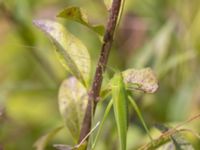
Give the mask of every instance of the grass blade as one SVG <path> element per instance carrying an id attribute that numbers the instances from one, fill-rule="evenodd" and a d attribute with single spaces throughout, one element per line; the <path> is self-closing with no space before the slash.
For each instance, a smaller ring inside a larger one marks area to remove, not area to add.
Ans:
<path id="1" fill-rule="evenodd" d="M 120 142 L 120 149 L 122 150 L 126 150 L 126 146 L 127 130 L 127 125 L 128 127 L 127 121 L 128 113 L 127 100 L 127 96 L 125 86 L 123 80 L 122 74 L 118 74 L 120 73 L 116 74 L 115 74 L 112 80 L 112 91 L 113 105 L 115 118 L 117 126 L 118 133 Z"/>
<path id="2" fill-rule="evenodd" d="M 103 118 L 100 124 L 100 126 L 97 132 L 97 134 L 94 141 L 92 146 L 92 150 L 95 148 L 97 142 L 101 132 L 102 131 L 105 120 L 107 117 L 109 113 L 113 103 L 111 99 L 107 107 L 106 108 Z"/>
<path id="3" fill-rule="evenodd" d="M 134 100 L 131 96 L 128 96 L 129 101 L 132 105 L 138 116 L 141 122 L 149 137 L 153 145 L 153 139 L 150 134 L 149 130 L 142 116 L 141 112 L 138 107 Z"/>

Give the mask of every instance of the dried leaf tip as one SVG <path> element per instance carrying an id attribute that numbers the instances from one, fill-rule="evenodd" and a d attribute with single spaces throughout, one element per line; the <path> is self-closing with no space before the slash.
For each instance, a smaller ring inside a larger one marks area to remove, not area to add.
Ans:
<path id="1" fill-rule="evenodd" d="M 158 87 L 158 81 L 155 74 L 151 68 L 146 68 L 144 69 L 129 69 L 123 72 L 123 76 L 125 84 L 126 84 L 132 88 L 134 89 L 135 86 L 133 85 L 137 85 L 137 87 L 136 89 L 143 91 L 147 93 L 153 93 L 157 91 Z"/>

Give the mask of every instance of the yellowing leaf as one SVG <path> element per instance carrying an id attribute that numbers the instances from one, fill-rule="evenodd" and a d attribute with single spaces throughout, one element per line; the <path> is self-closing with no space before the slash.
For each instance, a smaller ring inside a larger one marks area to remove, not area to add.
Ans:
<path id="1" fill-rule="evenodd" d="M 94 26 L 96 25 L 91 25 L 88 21 L 88 20 L 87 16 L 84 10 L 78 7 L 71 7 L 67 8 L 61 11 L 57 16 L 58 17 L 64 18 L 67 19 L 78 22 L 79 23 L 86 26 L 91 29 L 97 33 L 101 35 L 103 35 L 105 30 L 104 27 L 105 26 L 98 25 Z"/>
<path id="2" fill-rule="evenodd" d="M 67 78 L 69 79 L 64 80 L 60 87 L 59 94 L 59 109 L 62 116 L 63 117 L 66 124 L 75 141 L 77 141 L 79 137 L 81 127 L 86 108 L 87 102 L 88 97 L 87 92 L 84 86 L 74 77 Z"/>
<path id="3" fill-rule="evenodd" d="M 48 20 L 37 20 L 33 23 L 48 35 L 53 42 L 56 48 L 56 52 L 58 55 L 60 59 L 59 59 L 66 69 L 71 73 L 86 86 L 89 78 L 91 62 L 89 54 L 87 49 L 83 43 L 78 39 L 70 33 L 60 24 L 56 22 Z"/>
<path id="4" fill-rule="evenodd" d="M 149 68 L 144 68 L 146 69 L 135 70 L 137 69 L 129 69 L 123 72 L 122 72 L 125 84 L 129 87 L 130 85 L 130 88 L 134 88 L 138 90 L 141 90 L 148 93 L 154 93 L 158 88 L 158 82 L 156 77 L 153 71 Z"/>

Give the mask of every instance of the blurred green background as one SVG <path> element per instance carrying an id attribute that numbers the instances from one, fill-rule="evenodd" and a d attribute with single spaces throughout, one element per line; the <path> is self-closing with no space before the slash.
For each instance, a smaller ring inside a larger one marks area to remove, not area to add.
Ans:
<path id="1" fill-rule="evenodd" d="M 32 19 L 56 19 L 56 14 L 61 10 L 69 6 L 79 6 L 85 9 L 89 16 L 90 22 L 100 24 L 106 24 L 108 13 L 103 3 L 103 0 L 0 0 L 0 110 L 0 146 L 6 150 L 26 150 L 35 149 L 33 146 L 34 142 L 42 135 L 63 124 L 62 119 L 59 114 L 57 100 L 58 89 L 60 84 L 68 75 L 64 68 L 61 66 L 56 57 L 52 45 L 45 35 L 40 32 L 32 23 Z M 200 44 L 200 0 L 126 0 L 125 7 L 121 23 L 117 31 L 108 66 L 118 68 L 122 70 L 133 67 L 136 68 L 151 67 L 155 72 L 159 80 L 159 90 L 154 94 L 136 94 L 135 97 L 143 113 L 145 119 L 150 128 L 153 135 L 159 135 L 159 132 L 154 128 L 154 124 L 166 124 L 173 125 L 184 121 L 200 112 Z M 94 32 L 79 24 L 69 21 L 64 21 L 68 30 L 80 38 L 87 47 L 91 55 L 93 67 L 93 73 L 97 60 L 101 45 L 99 38 Z M 128 134 L 128 149 L 132 150 L 136 149 L 143 144 L 148 141 L 147 135 L 137 118 L 134 112 L 130 109 L 130 124 Z M 116 149 L 117 137 L 116 129 L 113 124 L 113 113 L 107 120 L 102 134 L 97 146 L 97 150 L 112 150 Z M 65 128 L 49 143 L 48 150 L 53 149 L 51 144 L 58 143 L 72 143 L 70 134 Z M 200 132 L 200 120 L 195 120 L 184 126 L 197 132 Z M 189 134 L 187 139 L 194 145 L 195 149 L 200 149 L 200 141 Z M 105 109 L 105 104 L 100 104 L 98 107 L 96 118 L 100 119 Z M 57 21 L 64 22 L 62 19 Z"/>

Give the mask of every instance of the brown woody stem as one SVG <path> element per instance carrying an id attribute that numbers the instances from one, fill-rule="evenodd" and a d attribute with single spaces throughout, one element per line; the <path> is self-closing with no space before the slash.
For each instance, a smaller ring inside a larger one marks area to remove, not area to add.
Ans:
<path id="1" fill-rule="evenodd" d="M 79 139 L 79 143 L 83 140 L 86 135 L 90 132 L 92 120 L 92 115 L 94 114 L 96 106 L 98 102 L 98 99 L 102 83 L 103 78 L 103 74 L 106 68 L 107 63 L 109 55 L 113 40 L 114 33 L 116 26 L 120 10 L 122 0 L 113 0 L 112 7 L 110 13 L 109 19 L 106 27 L 106 31 L 104 35 L 103 42 L 101 50 L 100 58 L 99 59 L 95 74 L 91 90 L 89 91 L 89 95 L 87 107 L 83 122 Z"/>

